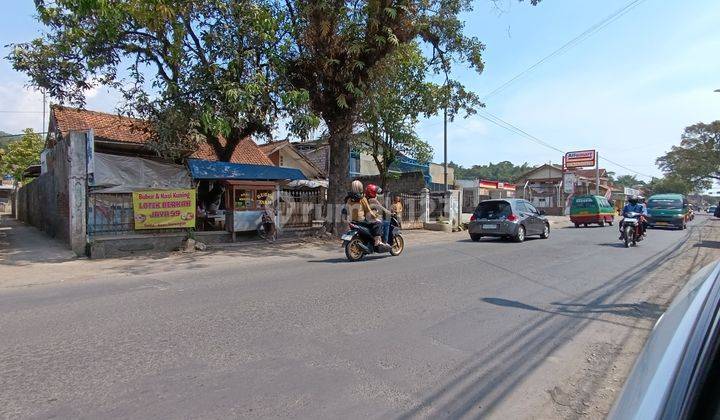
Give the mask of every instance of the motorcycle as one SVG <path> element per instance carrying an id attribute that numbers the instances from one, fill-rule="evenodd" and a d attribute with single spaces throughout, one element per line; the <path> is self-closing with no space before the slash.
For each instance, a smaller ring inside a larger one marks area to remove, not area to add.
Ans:
<path id="1" fill-rule="evenodd" d="M 366 255 L 378 253 L 389 253 L 393 256 L 398 256 L 404 251 L 404 240 L 400 230 L 400 223 L 394 214 L 390 221 L 390 229 L 388 237 L 389 243 L 392 246 L 387 250 L 375 246 L 373 237 L 370 230 L 370 224 L 365 222 L 352 222 L 349 224 L 350 230 L 342 236 L 344 250 L 346 256 L 349 261 L 358 261 Z"/>
<path id="2" fill-rule="evenodd" d="M 620 222 L 621 240 L 623 240 L 626 248 L 630 247 L 630 245 L 636 246 L 639 241 L 643 240 L 643 229 L 642 225 L 644 216 L 640 213 L 631 212 L 626 214 Z"/>

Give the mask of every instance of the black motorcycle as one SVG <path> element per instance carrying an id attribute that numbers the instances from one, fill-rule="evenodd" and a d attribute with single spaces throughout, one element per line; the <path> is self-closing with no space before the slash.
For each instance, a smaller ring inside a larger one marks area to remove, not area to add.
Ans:
<path id="1" fill-rule="evenodd" d="M 643 215 L 639 213 L 631 212 L 626 214 L 620 222 L 621 240 L 623 240 L 625 246 L 627 249 L 631 245 L 636 246 L 638 242 L 643 239 L 643 229 L 642 224 Z"/>
<path id="2" fill-rule="evenodd" d="M 389 243 L 392 246 L 387 250 L 374 246 L 374 240 L 370 230 L 370 223 L 362 222 L 352 222 L 349 224 L 350 230 L 342 236 L 343 245 L 347 259 L 351 261 L 357 261 L 361 259 L 366 255 L 378 253 L 389 253 L 393 256 L 398 256 L 404 251 L 404 240 L 400 230 L 400 224 L 397 218 L 393 215 L 390 220 Z"/>

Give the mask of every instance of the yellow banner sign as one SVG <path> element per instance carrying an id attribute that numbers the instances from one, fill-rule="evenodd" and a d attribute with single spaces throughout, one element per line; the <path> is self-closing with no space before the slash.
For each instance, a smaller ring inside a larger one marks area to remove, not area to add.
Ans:
<path id="1" fill-rule="evenodd" d="M 196 191 L 191 189 L 180 189 L 176 190 L 149 190 L 133 192 L 134 225 L 136 230 L 145 229 L 180 228 L 190 228 L 195 227 L 196 203 Z"/>

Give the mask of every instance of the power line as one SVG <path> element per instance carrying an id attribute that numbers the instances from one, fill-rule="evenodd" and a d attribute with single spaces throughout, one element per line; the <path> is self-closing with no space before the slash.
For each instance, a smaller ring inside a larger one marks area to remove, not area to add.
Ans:
<path id="1" fill-rule="evenodd" d="M 501 85 L 484 96 L 483 100 L 495 95 L 508 87 L 520 78 L 536 69 L 546 61 L 556 56 L 559 56 L 603 29 L 615 21 L 646 0 L 632 0 L 624 6 L 612 13 L 593 25 L 582 33 L 564 44 L 554 51 Z"/>
<path id="2" fill-rule="evenodd" d="M 528 140 L 552 150 L 562 153 L 564 155 L 566 152 L 514 125 L 486 111 L 479 111 L 478 116 L 504 129 L 527 139 Z M 611 160 L 603 156 L 600 158 L 611 164 L 626 170 L 636 175 L 652 179 L 654 176 L 636 171 L 626 166 Z"/>

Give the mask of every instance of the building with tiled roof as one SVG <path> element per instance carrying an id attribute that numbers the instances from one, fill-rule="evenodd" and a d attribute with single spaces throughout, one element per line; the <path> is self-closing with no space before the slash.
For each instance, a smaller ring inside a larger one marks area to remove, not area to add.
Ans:
<path id="1" fill-rule="evenodd" d="M 288 140 L 283 140 L 279 141 L 271 142 L 259 145 L 259 149 L 270 159 L 275 166 L 299 169 L 308 179 L 325 179 L 326 173 L 315 165 L 305 154 L 299 152 L 294 146 L 300 143 L 292 143 Z"/>
<path id="2" fill-rule="evenodd" d="M 106 152 L 151 155 L 155 153 L 146 146 L 152 135 L 152 128 L 147 121 L 119 115 L 62 106 L 58 105 L 51 106 L 48 141 L 48 147 L 52 147 L 58 138 L 65 137 L 72 131 L 85 131 L 93 128 L 95 147 L 97 151 Z M 230 162 L 235 163 L 267 165 L 273 165 L 272 161 L 261 151 L 252 139 L 247 138 L 240 141 L 233 153 Z M 193 153 L 187 157 L 213 161 L 218 161 L 219 159 L 213 148 L 205 142 Z"/>

